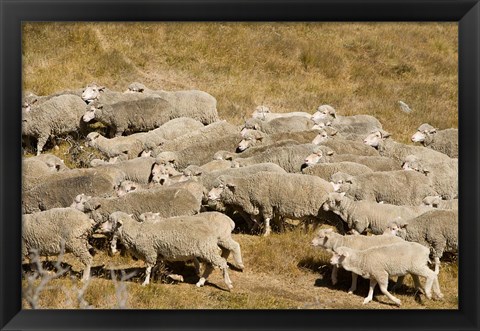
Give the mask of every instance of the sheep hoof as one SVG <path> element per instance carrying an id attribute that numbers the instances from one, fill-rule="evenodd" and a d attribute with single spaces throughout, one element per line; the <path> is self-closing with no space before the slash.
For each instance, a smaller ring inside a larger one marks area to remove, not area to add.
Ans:
<path id="1" fill-rule="evenodd" d="M 370 298 L 365 298 L 363 302 L 364 305 L 369 303 L 371 300 Z"/>
<path id="2" fill-rule="evenodd" d="M 336 279 L 332 279 L 332 285 L 336 285 L 338 281 Z"/>
<path id="3" fill-rule="evenodd" d="M 401 306 L 401 300 L 396 299 L 398 300 L 394 301 L 397 306 Z"/>
<path id="4" fill-rule="evenodd" d="M 353 290 L 349 290 L 348 293 L 349 294 L 353 294 L 354 291 Z"/>
<path id="5" fill-rule="evenodd" d="M 143 286 L 145 286 L 149 284 L 148 282 L 144 282 L 140 285 Z"/>

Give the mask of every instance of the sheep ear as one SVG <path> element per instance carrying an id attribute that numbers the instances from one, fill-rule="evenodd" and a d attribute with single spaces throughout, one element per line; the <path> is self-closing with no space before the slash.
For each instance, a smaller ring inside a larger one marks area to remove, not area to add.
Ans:
<path id="1" fill-rule="evenodd" d="M 353 184 L 353 178 L 351 177 L 349 177 L 345 179 L 345 182 L 351 184 Z"/>
<path id="2" fill-rule="evenodd" d="M 326 152 L 327 156 L 331 156 L 335 153 L 334 152 L 333 150 L 329 150 Z"/>
<path id="3" fill-rule="evenodd" d="M 341 195 L 339 196 L 344 197 L 346 194 L 346 192 L 343 192 L 339 194 Z"/>
<path id="4" fill-rule="evenodd" d="M 422 170 L 425 175 L 428 175 L 430 172 L 431 171 L 427 168 L 423 168 Z"/>
<path id="5" fill-rule="evenodd" d="M 253 130 L 259 130 L 260 128 L 258 124 L 254 124 L 253 128 L 255 129 Z"/>
<path id="6" fill-rule="evenodd" d="M 437 129 L 435 128 L 432 129 L 427 132 L 430 134 L 436 133 Z"/>
<path id="7" fill-rule="evenodd" d="M 94 107 L 97 109 L 103 109 L 103 104 L 98 104 Z"/>
<path id="8" fill-rule="evenodd" d="M 225 183 L 226 186 L 233 189 L 237 186 L 233 183 Z"/>
<path id="9" fill-rule="evenodd" d="M 98 87 L 98 90 L 103 92 L 105 90 L 105 86 L 102 86 Z"/>
<path id="10" fill-rule="evenodd" d="M 400 228 L 405 229 L 407 228 L 408 224 L 408 222 L 402 222 L 399 226 Z"/>

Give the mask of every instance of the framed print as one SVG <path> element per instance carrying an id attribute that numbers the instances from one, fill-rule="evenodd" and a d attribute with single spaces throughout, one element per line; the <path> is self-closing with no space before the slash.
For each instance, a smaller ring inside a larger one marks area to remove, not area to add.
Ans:
<path id="1" fill-rule="evenodd" d="M 475 330 L 479 329 L 478 304 L 479 68 L 480 7 L 477 1 L 344 1 L 340 2 L 314 1 L 16 1 L 2 0 L 2 84 L 0 122 L 1 237 L 1 330 L 46 329 L 331 329 L 436 329 Z"/>

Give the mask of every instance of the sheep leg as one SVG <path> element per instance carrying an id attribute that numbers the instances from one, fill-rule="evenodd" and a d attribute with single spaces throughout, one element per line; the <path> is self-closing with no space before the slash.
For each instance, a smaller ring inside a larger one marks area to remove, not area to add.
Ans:
<path id="1" fill-rule="evenodd" d="M 49 137 L 48 135 L 46 136 L 40 136 L 37 141 L 37 156 L 41 154 L 42 151 L 44 146 L 46 143 Z"/>
<path id="2" fill-rule="evenodd" d="M 85 269 L 84 269 L 81 281 L 84 282 L 89 280 L 90 274 L 91 266 L 93 262 L 93 258 L 89 252 L 87 245 L 82 242 L 74 242 L 69 244 L 67 243 L 65 248 L 65 252 L 70 252 L 79 259 L 81 263 L 85 265 Z"/>
<path id="3" fill-rule="evenodd" d="M 357 281 L 358 275 L 352 272 L 351 275 L 352 273 L 352 279 L 351 286 L 348 292 L 350 294 L 351 294 L 356 290 L 357 286 Z"/>
<path id="4" fill-rule="evenodd" d="M 415 288 L 421 293 L 423 294 L 425 293 L 420 281 L 418 275 L 416 275 L 412 274 L 412 280 L 413 278 Z M 402 276 L 402 280 L 403 278 L 405 276 Z"/>
<path id="5" fill-rule="evenodd" d="M 370 281 L 369 287 L 369 291 L 367 297 L 366 296 L 362 304 L 366 304 L 372 301 L 373 297 L 374 289 L 377 284 L 377 281 L 373 278 L 371 278 Z"/>
<path id="6" fill-rule="evenodd" d="M 151 271 L 154 264 L 150 263 L 146 263 L 147 267 L 146 268 L 146 276 L 144 282 L 143 281 L 142 286 L 145 286 L 149 284 L 150 280 Z"/>
<path id="7" fill-rule="evenodd" d="M 377 277 L 376 278 L 380 288 L 381 292 L 397 305 L 399 306 L 401 305 L 401 301 L 390 293 L 389 293 L 387 289 L 388 285 L 389 276 L 387 272 L 383 272 L 382 274 Z"/>
<path id="8" fill-rule="evenodd" d="M 442 299 L 444 296 L 441 291 L 440 288 L 438 279 L 438 275 L 436 275 L 433 282 L 433 292 L 434 292 L 438 299 Z"/>
<path id="9" fill-rule="evenodd" d="M 112 255 L 116 254 L 117 252 L 117 243 L 118 237 L 114 234 L 110 243 L 110 247 Z"/>
<path id="10" fill-rule="evenodd" d="M 429 266 L 423 266 L 425 267 L 416 274 L 418 275 L 426 278 L 425 285 L 425 294 L 428 299 L 431 299 L 431 294 L 433 283 L 434 283 L 436 278 L 437 278 L 437 283 L 438 281 L 437 274 L 429 268 L 427 267 Z"/>
<path id="11" fill-rule="evenodd" d="M 434 259 L 435 271 L 434 269 L 435 274 L 437 274 L 438 276 L 440 267 L 440 261 L 439 257 L 435 257 Z"/>
<path id="12" fill-rule="evenodd" d="M 271 232 L 270 219 L 271 218 L 266 217 L 264 221 L 264 227 L 265 227 L 263 236 L 269 236 Z"/>
<path id="13" fill-rule="evenodd" d="M 222 248 L 222 256 L 226 261 L 231 251 L 233 255 L 233 256 L 235 263 L 235 267 L 242 270 L 244 269 L 244 266 L 242 258 L 240 245 L 237 242 L 230 238 L 229 238 L 219 242 L 219 244 Z M 225 248 L 226 252 L 224 250 Z"/>
<path id="14" fill-rule="evenodd" d="M 338 273 L 338 268 L 335 264 L 332 269 L 331 276 L 332 285 L 336 285 L 336 284 L 338 281 L 337 275 Z"/>
<path id="15" fill-rule="evenodd" d="M 207 263 L 207 264 L 204 270 L 203 274 L 199 280 L 196 284 L 197 287 L 201 287 L 204 286 L 205 283 L 209 275 L 210 275 L 214 268 L 211 263 Z"/>

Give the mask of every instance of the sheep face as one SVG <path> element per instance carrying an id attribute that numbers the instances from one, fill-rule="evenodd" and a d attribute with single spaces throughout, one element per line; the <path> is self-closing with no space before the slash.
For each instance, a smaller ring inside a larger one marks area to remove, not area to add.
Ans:
<path id="1" fill-rule="evenodd" d="M 368 145 L 373 147 L 378 148 L 378 147 L 382 141 L 389 137 L 390 137 L 390 133 L 379 129 L 373 131 L 364 139 L 364 143 Z"/>
<path id="2" fill-rule="evenodd" d="M 311 120 L 318 124 L 327 120 L 330 120 L 336 117 L 336 112 L 334 108 L 328 105 L 322 105 L 318 107 L 316 112 L 312 115 Z"/>
<path id="3" fill-rule="evenodd" d="M 322 206 L 323 210 L 328 211 L 334 211 L 338 210 L 339 207 L 345 196 L 345 193 L 330 193 L 327 199 Z M 334 188 L 335 190 L 335 185 Z"/>
<path id="4" fill-rule="evenodd" d="M 317 136 L 313 139 L 312 144 L 314 144 L 319 145 L 328 140 L 328 134 L 325 130 L 321 130 Z"/>
<path id="5" fill-rule="evenodd" d="M 127 92 L 139 93 L 143 93 L 144 92 L 146 88 L 145 85 L 142 84 L 137 82 L 133 82 L 135 83 L 131 83 L 128 87 Z"/>
<path id="6" fill-rule="evenodd" d="M 340 267 L 344 261 L 348 256 L 348 252 L 347 252 L 341 249 L 345 247 L 339 247 L 335 252 L 334 251 L 329 263 L 335 266 Z"/>
<path id="7" fill-rule="evenodd" d="M 437 208 L 441 201 L 442 200 L 441 196 L 428 196 L 424 198 L 422 202 L 424 205 L 433 207 Z"/>
<path id="8" fill-rule="evenodd" d="M 420 142 L 420 143 L 425 141 L 426 137 L 426 135 L 422 132 L 417 131 L 411 138 L 411 141 L 414 142 Z"/>
<path id="9" fill-rule="evenodd" d="M 259 106 L 258 105 L 252 114 L 252 118 L 257 118 L 263 120 L 265 119 L 265 114 L 271 112 L 269 108 L 265 106 Z"/>
<path id="10" fill-rule="evenodd" d="M 160 164 L 156 163 L 152 168 L 151 176 L 152 176 L 151 182 L 163 185 L 167 185 L 171 176 L 175 176 L 180 174 L 172 165 L 168 164 Z"/>
<path id="11" fill-rule="evenodd" d="M 89 122 L 94 119 L 97 114 L 98 114 L 100 109 L 103 108 L 102 105 L 95 105 L 97 106 L 91 105 L 93 106 L 89 106 L 86 111 L 82 118 L 84 122 Z"/>
<path id="12" fill-rule="evenodd" d="M 219 185 L 211 189 L 208 194 L 208 200 L 212 201 L 216 201 L 221 199 L 220 198 L 225 189 L 225 185 L 223 184 L 219 184 Z"/>
<path id="13" fill-rule="evenodd" d="M 348 185 L 352 184 L 353 182 L 353 177 L 350 175 L 345 173 L 339 172 L 337 172 L 331 176 L 331 180 L 330 182 L 334 188 L 334 192 L 345 192 L 348 188 L 347 184 Z"/>
<path id="14" fill-rule="evenodd" d="M 85 212 L 85 203 L 89 201 L 92 197 L 84 194 L 80 194 L 75 197 L 73 203 L 69 206 L 72 208 L 74 208 L 80 211 Z"/>
<path id="15" fill-rule="evenodd" d="M 99 86 L 95 84 L 89 84 L 85 89 L 82 94 L 82 99 L 88 103 L 89 103 L 95 100 L 100 96 L 100 92 L 103 92 L 105 88 L 104 86 Z"/>
<path id="16" fill-rule="evenodd" d="M 325 247 L 326 241 L 328 240 L 329 236 L 333 231 L 332 229 L 320 229 L 316 234 L 314 238 L 311 243 L 313 247 Z"/>
<path id="17" fill-rule="evenodd" d="M 319 163 L 323 163 L 327 161 L 324 158 L 324 156 L 323 151 L 319 150 L 319 151 L 313 153 L 309 155 L 305 158 L 304 162 L 307 166 L 311 166 L 316 164 Z"/>

